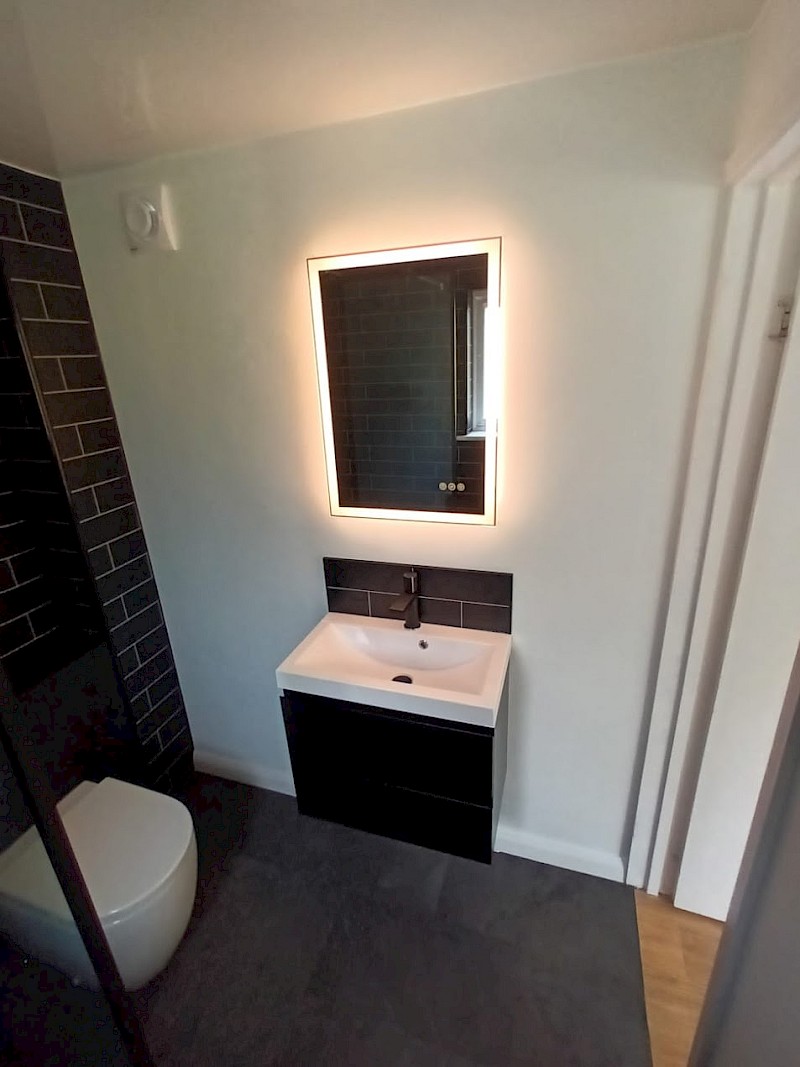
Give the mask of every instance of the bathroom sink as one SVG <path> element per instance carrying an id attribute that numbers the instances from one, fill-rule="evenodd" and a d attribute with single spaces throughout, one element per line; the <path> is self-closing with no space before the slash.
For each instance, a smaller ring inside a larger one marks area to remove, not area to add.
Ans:
<path id="1" fill-rule="evenodd" d="M 406 630 L 400 621 L 329 612 L 277 669 L 276 676 L 279 688 L 493 728 L 504 687 L 511 646 L 510 635 L 423 623 L 418 629 Z"/>

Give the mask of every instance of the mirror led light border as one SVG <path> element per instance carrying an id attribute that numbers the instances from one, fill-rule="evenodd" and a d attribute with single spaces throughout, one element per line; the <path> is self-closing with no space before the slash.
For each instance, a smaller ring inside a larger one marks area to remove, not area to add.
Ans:
<path id="1" fill-rule="evenodd" d="M 308 259 L 308 268 L 319 394 L 331 515 L 472 525 L 494 525 L 496 520 L 497 433 L 500 397 L 501 361 L 500 280 L 501 240 L 493 238 Z M 321 292 L 320 274 L 325 271 L 387 264 L 478 255 L 487 254 L 487 304 L 484 331 L 484 402 L 486 420 L 484 470 L 484 513 L 476 514 L 342 506 L 339 496 Z"/>

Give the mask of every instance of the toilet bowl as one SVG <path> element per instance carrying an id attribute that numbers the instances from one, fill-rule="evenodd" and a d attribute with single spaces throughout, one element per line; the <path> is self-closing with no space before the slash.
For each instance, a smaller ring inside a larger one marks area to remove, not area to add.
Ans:
<path id="1" fill-rule="evenodd" d="M 126 988 L 135 990 L 145 984 L 167 964 L 185 932 L 193 906 L 197 880 L 197 847 L 192 819 L 185 806 L 173 798 L 108 777 L 99 783 L 83 782 L 61 800 L 57 807 Z M 78 984 L 98 989 L 98 980 L 37 830 L 32 827 L 0 855 L 0 928 L 20 949 L 59 969 Z"/>

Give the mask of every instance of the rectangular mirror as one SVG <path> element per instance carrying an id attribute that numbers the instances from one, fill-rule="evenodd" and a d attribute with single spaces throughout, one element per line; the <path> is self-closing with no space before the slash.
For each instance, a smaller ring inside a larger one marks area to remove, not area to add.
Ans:
<path id="1" fill-rule="evenodd" d="M 499 348 L 500 238 L 310 259 L 308 265 L 331 514 L 490 525 L 495 523 L 496 452 Z"/>

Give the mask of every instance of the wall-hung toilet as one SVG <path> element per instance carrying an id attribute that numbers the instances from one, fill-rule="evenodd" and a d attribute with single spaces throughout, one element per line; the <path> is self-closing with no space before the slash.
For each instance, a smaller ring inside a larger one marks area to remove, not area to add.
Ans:
<path id="1" fill-rule="evenodd" d="M 84 781 L 59 802 L 58 809 L 126 988 L 140 988 L 167 964 L 186 930 L 195 897 L 197 877 L 197 847 L 192 819 L 185 806 L 173 798 L 108 777 L 98 784 Z M 36 829 L 32 827 L 0 855 L 0 930 L 26 952 L 58 968 L 79 984 L 97 988 L 97 979 L 68 906 Z"/>

